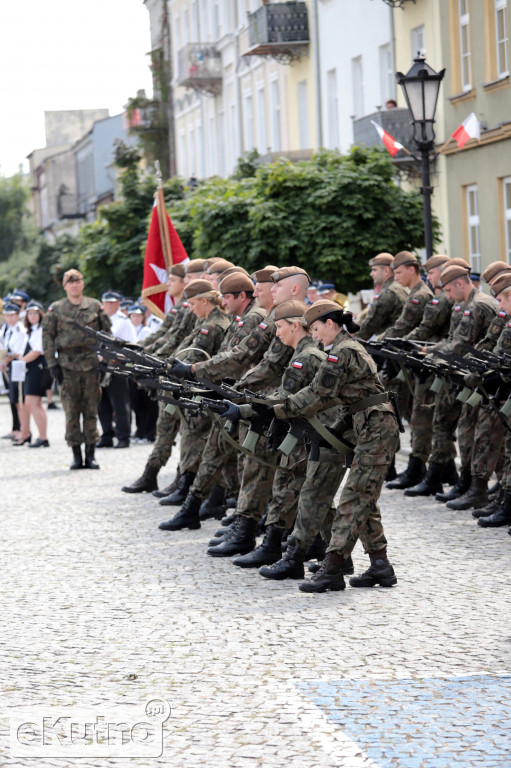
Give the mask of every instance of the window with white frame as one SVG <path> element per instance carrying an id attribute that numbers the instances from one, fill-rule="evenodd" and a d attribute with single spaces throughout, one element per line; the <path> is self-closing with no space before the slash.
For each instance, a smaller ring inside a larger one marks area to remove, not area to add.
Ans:
<path id="1" fill-rule="evenodd" d="M 196 163 L 195 142 L 195 133 L 192 127 L 188 132 L 188 149 L 189 167 L 189 171 L 190 177 L 197 175 Z"/>
<path id="2" fill-rule="evenodd" d="M 248 9 L 247 4 L 247 0 L 238 0 L 238 23 L 239 27 L 243 27 L 247 26 L 247 15 Z"/>
<path id="3" fill-rule="evenodd" d="M 478 201 L 478 190 L 477 185 L 471 185 L 466 188 L 466 199 L 468 223 L 468 235 L 470 263 L 471 270 L 479 273 L 481 269 L 480 234 L 480 225 Z"/>
<path id="4" fill-rule="evenodd" d="M 272 140 L 271 149 L 277 152 L 281 150 L 281 133 L 280 110 L 280 98 L 278 81 L 274 79 L 271 83 L 271 122 Z"/>
<path id="5" fill-rule="evenodd" d="M 389 99 L 395 99 L 395 78 L 392 53 L 391 44 L 387 44 L 379 47 L 380 79 L 380 102 L 383 107 Z"/>
<path id="6" fill-rule="evenodd" d="M 470 91 L 472 86 L 471 65 L 470 21 L 469 4 L 469 0 L 458 0 L 459 4 L 460 41 L 461 70 L 462 86 L 463 91 Z"/>
<path id="7" fill-rule="evenodd" d="M 339 149 L 339 124 L 338 113 L 339 109 L 338 100 L 337 73 L 335 68 L 327 71 L 327 99 L 328 121 L 328 147 L 332 149 Z"/>
<path id="8" fill-rule="evenodd" d="M 511 264 L 511 177 L 507 177 L 503 181 L 504 208 L 505 226 L 505 235 L 506 257 L 507 264 Z"/>
<path id="9" fill-rule="evenodd" d="M 183 9 L 183 45 L 187 45 L 190 41 L 190 35 L 189 14 L 188 9 Z"/>
<path id="10" fill-rule="evenodd" d="M 507 0 L 495 0 L 496 43 L 497 63 L 497 72 L 499 77 L 504 77 L 509 74 L 508 61 L 508 42 L 507 19 Z"/>
<path id="11" fill-rule="evenodd" d="M 186 137 L 184 131 L 180 135 L 180 155 L 178 164 L 181 175 L 186 178 L 188 175 L 187 150 L 186 143 Z"/>
<path id="12" fill-rule="evenodd" d="M 232 101 L 229 108 L 230 138 L 231 160 L 231 166 L 234 167 L 238 158 L 238 132 L 237 117 L 236 104 Z"/>
<path id="13" fill-rule="evenodd" d="M 416 55 L 426 56 L 426 52 L 425 29 L 423 24 L 414 28 L 410 30 L 411 53 L 411 58 L 414 59 L 418 56 Z"/>
<path id="14" fill-rule="evenodd" d="M 220 176 L 225 177 L 226 173 L 225 141 L 225 126 L 224 113 L 222 110 L 218 115 L 218 151 L 219 173 Z"/>
<path id="15" fill-rule="evenodd" d="M 214 115 L 210 115 L 208 119 L 209 128 L 208 131 L 209 157 L 209 175 L 216 175 L 217 171 L 216 152 L 216 141 L 215 120 Z"/>
<path id="16" fill-rule="evenodd" d="M 213 38 L 216 42 L 220 39 L 221 35 L 221 30 L 220 28 L 221 24 L 220 11 L 219 0 L 214 0 L 213 7 Z"/>
<path id="17" fill-rule="evenodd" d="M 208 0 L 200 0 L 200 16 L 199 20 L 201 41 L 199 42 L 206 42 L 210 41 L 209 11 Z"/>
<path id="18" fill-rule="evenodd" d="M 297 85 L 298 118 L 299 124 L 299 149 L 310 149 L 309 126 L 309 110 L 307 90 L 307 80 L 302 80 Z"/>
<path id="19" fill-rule="evenodd" d="M 254 136 L 253 113 L 253 108 L 252 95 L 247 93 L 244 97 L 243 124 L 244 126 L 244 137 L 245 151 L 251 151 L 254 147 Z"/>
<path id="20" fill-rule="evenodd" d="M 362 56 L 359 56 L 352 59 L 352 77 L 353 115 L 357 118 L 364 116 L 364 98 L 363 79 Z"/>
<path id="21" fill-rule="evenodd" d="M 266 128 L 266 116 L 265 93 L 264 84 L 257 87 L 257 147 L 258 151 L 261 155 L 266 153 L 267 149 Z"/>
<path id="22" fill-rule="evenodd" d="M 201 123 L 196 123 L 197 149 L 197 172 L 198 178 L 203 179 L 205 176 L 204 160 L 203 141 L 203 132 Z"/>
<path id="23" fill-rule="evenodd" d="M 191 42 L 199 42 L 198 15 L 197 0 L 193 0 L 190 6 L 191 30 Z"/>

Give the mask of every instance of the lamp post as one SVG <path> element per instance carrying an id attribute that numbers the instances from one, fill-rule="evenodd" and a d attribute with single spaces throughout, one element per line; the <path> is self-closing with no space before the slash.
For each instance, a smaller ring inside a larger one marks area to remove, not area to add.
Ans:
<path id="1" fill-rule="evenodd" d="M 421 192 L 423 196 L 425 243 L 427 259 L 433 254 L 433 238 L 431 208 L 431 199 L 432 189 L 430 179 L 430 156 L 434 146 L 435 135 L 434 130 L 434 120 L 440 86 L 445 73 L 445 68 L 437 73 L 426 62 L 423 56 L 418 55 L 414 60 L 414 64 L 405 76 L 401 71 L 396 73 L 397 82 L 403 89 L 408 108 L 412 116 L 413 134 L 413 139 L 419 150 L 421 157 Z"/>

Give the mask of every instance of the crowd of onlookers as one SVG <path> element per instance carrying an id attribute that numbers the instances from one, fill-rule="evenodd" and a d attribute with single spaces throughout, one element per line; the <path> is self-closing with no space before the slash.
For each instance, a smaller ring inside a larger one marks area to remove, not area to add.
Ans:
<path id="1" fill-rule="evenodd" d="M 53 383 L 43 351 L 42 328 L 45 311 L 42 303 L 32 298 L 24 290 L 14 290 L 0 300 L 0 392 L 9 397 L 12 414 L 12 430 L 3 437 L 11 439 L 14 446 L 27 445 L 32 448 L 49 447 L 46 410 L 43 403 L 45 397 L 49 411 L 58 407 L 53 398 L 57 385 Z M 99 414 L 103 429 L 102 445 L 113 445 L 114 430 L 117 438 L 116 447 L 127 447 L 132 442 L 148 443 L 154 440 L 158 406 L 130 382 L 106 375 L 102 379 L 103 386 Z M 140 342 L 158 328 L 162 321 L 144 307 L 141 301 L 123 297 L 119 292 L 109 290 L 102 294 L 103 307 L 111 319 L 113 335 L 132 343 Z M 31 420 L 35 423 L 38 433 L 37 439 L 32 439 Z M 136 431 L 131 435 L 132 413 L 135 415 Z"/>

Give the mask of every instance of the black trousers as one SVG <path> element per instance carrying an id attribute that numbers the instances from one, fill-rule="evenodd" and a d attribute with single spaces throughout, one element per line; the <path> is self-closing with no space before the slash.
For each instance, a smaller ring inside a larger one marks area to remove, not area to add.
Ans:
<path id="1" fill-rule="evenodd" d="M 135 415 L 136 427 L 136 437 L 153 441 L 155 440 L 156 430 L 156 424 L 158 416 L 158 405 L 157 401 L 151 400 L 145 390 L 140 388 L 132 381 L 130 381 L 131 407 Z"/>
<path id="2" fill-rule="evenodd" d="M 102 429 L 102 434 L 106 437 L 116 437 L 121 440 L 129 439 L 131 430 L 130 388 L 128 379 L 114 374 L 108 387 L 103 387 L 100 402 L 98 408 L 98 414 Z"/>

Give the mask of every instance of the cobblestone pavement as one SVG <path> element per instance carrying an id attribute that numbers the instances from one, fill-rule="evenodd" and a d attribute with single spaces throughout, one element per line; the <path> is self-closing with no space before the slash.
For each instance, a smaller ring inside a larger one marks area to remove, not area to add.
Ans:
<path id="1" fill-rule="evenodd" d="M 156 526 L 173 511 L 159 506 L 153 496 L 121 494 L 120 485 L 139 476 L 151 447 L 96 451 L 102 470 L 69 472 L 70 450 L 65 446 L 62 410 L 49 412 L 50 449 L 13 448 L 8 440 L 0 441 L 2 483 L 1 698 L 1 765 L 84 766 L 268 766 L 342 768 L 510 766 L 511 632 L 509 625 L 510 538 L 506 529 L 481 530 L 468 512 L 453 512 L 431 499 L 406 501 L 400 492 L 384 491 L 381 504 L 391 557 L 399 582 L 396 588 L 309 595 L 298 592 L 296 581 L 268 582 L 254 572 L 235 568 L 229 559 L 209 558 L 204 550 L 218 523 L 209 520 L 200 530 L 166 534 Z M 9 746 L 9 716 L 26 706 L 124 708 L 138 716 L 148 699 L 167 698 L 173 710 L 163 729 L 163 757 L 126 760 L 100 757 L 32 758 L 14 757 Z M 10 430 L 10 412 L 4 397 L 0 403 L 0 434 Z M 353 554 L 357 573 L 368 565 L 359 546 Z M 173 457 L 159 484 L 170 480 L 176 462 Z"/>

